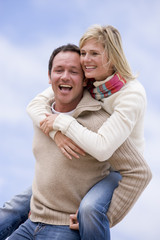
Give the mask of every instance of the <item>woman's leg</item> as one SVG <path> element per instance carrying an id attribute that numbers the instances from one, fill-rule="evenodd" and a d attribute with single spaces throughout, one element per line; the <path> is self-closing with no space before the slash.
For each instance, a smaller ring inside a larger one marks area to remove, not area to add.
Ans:
<path id="1" fill-rule="evenodd" d="M 20 224 L 24 222 L 28 217 L 28 215 L 30 208 L 30 200 L 32 193 L 32 188 L 30 187 L 24 192 L 20 194 L 13 197 L 10 201 L 6 202 L 2 208 L 0 208 L 0 239 L 3 240 L 10 236 L 12 232 L 16 230 Z"/>
<path id="2" fill-rule="evenodd" d="M 78 211 L 79 230 L 80 232 L 81 240 L 91 239 L 94 240 L 109 240 L 110 238 L 110 233 L 109 222 L 106 214 L 110 204 L 114 189 L 118 186 L 118 183 L 121 179 L 121 175 L 117 172 L 111 172 L 109 175 L 99 182 L 92 187 L 82 200 Z"/>

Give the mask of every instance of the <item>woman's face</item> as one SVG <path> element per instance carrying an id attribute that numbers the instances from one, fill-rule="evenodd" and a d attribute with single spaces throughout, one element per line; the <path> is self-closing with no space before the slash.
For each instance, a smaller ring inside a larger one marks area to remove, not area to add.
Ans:
<path id="1" fill-rule="evenodd" d="M 108 57 L 104 48 L 102 44 L 95 41 L 97 40 L 94 39 L 90 39 L 92 40 L 86 40 L 86 41 L 80 50 L 81 51 L 81 55 L 80 59 L 82 67 L 84 71 L 86 79 L 87 78 L 93 78 L 98 81 L 100 81 L 104 80 L 109 76 L 113 74 L 113 69 L 112 64 L 108 62 Z"/>

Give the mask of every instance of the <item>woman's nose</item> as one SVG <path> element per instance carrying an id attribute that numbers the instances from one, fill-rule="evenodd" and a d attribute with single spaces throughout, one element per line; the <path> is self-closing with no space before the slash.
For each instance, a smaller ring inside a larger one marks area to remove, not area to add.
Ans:
<path id="1" fill-rule="evenodd" d="M 90 61 L 91 59 L 89 54 L 87 52 L 86 55 L 84 57 L 84 61 Z"/>

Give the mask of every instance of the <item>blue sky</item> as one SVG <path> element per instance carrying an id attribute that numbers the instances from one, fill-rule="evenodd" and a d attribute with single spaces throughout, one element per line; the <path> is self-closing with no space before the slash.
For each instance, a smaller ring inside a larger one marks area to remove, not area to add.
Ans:
<path id="1" fill-rule="evenodd" d="M 158 72 L 160 64 L 160 2 L 157 0 L 109 0 L 58 0 L 28 0 L 24 1 L 18 0 L 0 0 L 0 74 L 1 78 L 0 83 L 0 94 L 1 98 L 0 105 L 0 147 L 0 206 L 6 201 L 10 199 L 13 195 L 22 191 L 32 183 L 34 172 L 34 165 L 35 161 L 32 152 L 32 140 L 33 134 L 32 123 L 26 112 L 26 106 L 33 97 L 48 86 L 47 67 L 49 57 L 53 49 L 63 44 L 70 43 L 78 44 L 80 37 L 90 25 L 97 24 L 109 24 L 118 28 L 121 34 L 125 53 L 132 68 L 135 73 L 139 73 L 139 78 L 146 90 L 148 102 L 145 124 L 145 136 L 146 142 L 145 157 L 153 173 L 153 179 L 133 208 L 123 221 L 111 230 L 111 235 L 113 240 L 149 240 L 151 239 L 158 240 L 160 233 L 159 223 L 160 207 L 160 193 L 159 189 L 160 177 L 160 164 L 159 160 L 160 152 L 160 142 L 159 138 L 160 132 L 160 110 L 159 106 L 160 98 L 160 81 Z"/>

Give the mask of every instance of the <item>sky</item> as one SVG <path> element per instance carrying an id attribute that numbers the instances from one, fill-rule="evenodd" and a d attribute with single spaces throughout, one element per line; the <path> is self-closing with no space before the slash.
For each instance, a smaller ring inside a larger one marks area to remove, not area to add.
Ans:
<path id="1" fill-rule="evenodd" d="M 145 88 L 147 96 L 148 102 L 145 121 L 145 136 L 146 146 L 144 156 L 150 167 L 153 175 L 152 180 L 140 197 L 135 205 L 125 218 L 111 230 L 111 236 L 113 240 L 158 240 L 160 235 L 159 217 L 160 215 L 160 192 L 159 188 L 160 180 L 160 129 L 159 125 L 160 121 L 160 78 L 158 74 L 160 63 L 160 0 L 154 0 L 67 0 L 27 0 L 23 1 L 19 0 L 0 0 L 0 110 L 0 206 L 14 195 L 20 193 L 32 184 L 35 160 L 32 151 L 32 143 L 33 133 L 32 122 L 26 112 L 26 107 L 33 97 L 49 86 L 47 72 L 48 62 L 50 55 L 55 48 L 68 43 L 73 43 L 78 45 L 80 38 L 87 28 L 93 24 L 112 25 L 118 29 L 121 33 L 124 50 L 127 58 L 134 73 L 138 73 L 138 78 Z"/>

